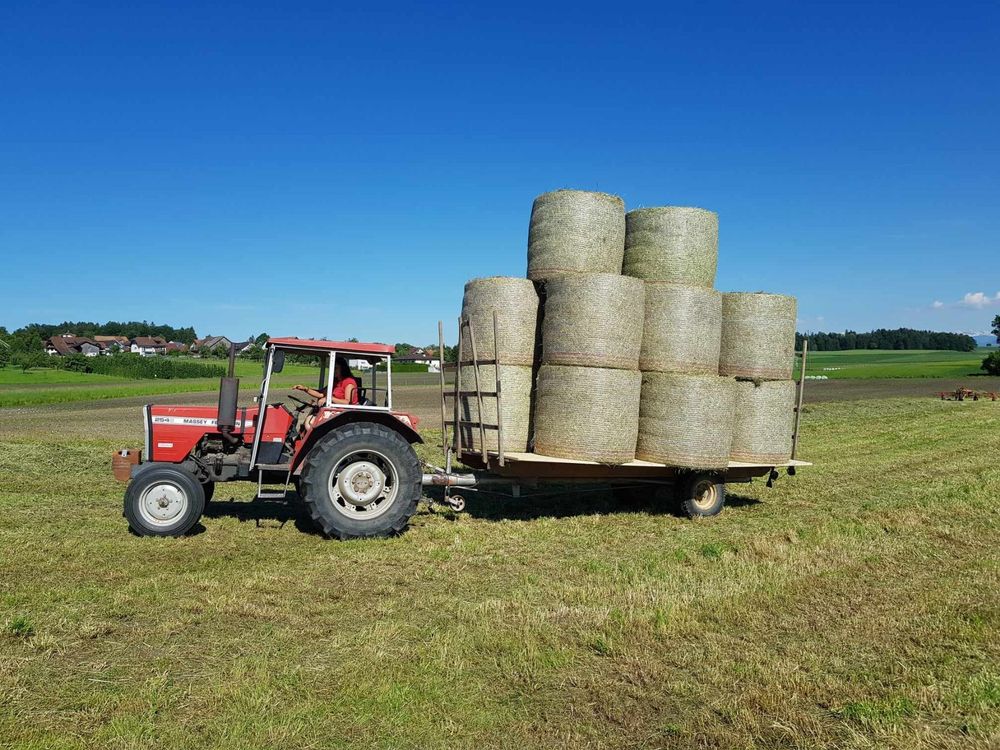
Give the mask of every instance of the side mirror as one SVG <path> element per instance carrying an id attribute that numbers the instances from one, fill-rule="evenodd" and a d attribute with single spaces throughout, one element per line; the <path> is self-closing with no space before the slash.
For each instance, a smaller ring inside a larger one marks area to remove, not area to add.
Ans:
<path id="1" fill-rule="evenodd" d="M 285 350 L 275 350 L 273 355 L 272 366 L 272 373 L 280 373 L 283 368 L 285 360 Z"/>

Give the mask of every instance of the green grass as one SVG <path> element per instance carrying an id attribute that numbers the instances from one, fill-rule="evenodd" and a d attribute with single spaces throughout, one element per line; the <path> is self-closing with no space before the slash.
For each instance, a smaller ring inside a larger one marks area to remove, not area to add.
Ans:
<path id="1" fill-rule="evenodd" d="M 940 351 L 934 350 L 890 351 L 884 350 L 856 350 L 832 352 L 809 352 L 807 359 L 807 376 L 819 375 L 834 379 L 926 378 L 953 378 L 984 374 L 979 366 L 991 349 L 981 348 L 971 352 Z"/>
<path id="2" fill-rule="evenodd" d="M 802 455 L 817 464 L 768 490 L 761 484 L 731 486 L 731 505 L 717 518 L 695 523 L 666 513 L 651 501 L 624 506 L 607 493 L 500 500 L 470 493 L 468 514 L 420 511 L 405 536 L 386 541 L 337 543 L 321 540 L 294 506 L 250 502 L 252 485 L 222 486 L 198 534 L 179 540 L 140 539 L 128 534 L 120 514 L 122 486 L 110 478 L 109 451 L 138 439 L 141 426 L 132 414 L 118 425 L 70 420 L 60 432 L 27 430 L 31 410 L 0 418 L 0 745 L 21 748 L 552 748 L 987 748 L 1000 746 L 1000 403 L 942 402 L 927 398 L 811 405 L 804 418 Z M 423 453 L 436 459 L 432 432 Z"/>
<path id="3" fill-rule="evenodd" d="M 205 378 L 158 380 L 137 380 L 110 376 L 42 368 L 24 371 L 8 367 L 0 370 L 0 408 L 89 401 L 179 393 L 214 391 L 218 389 L 218 378 Z M 319 368 L 289 363 L 272 380 L 272 387 L 283 388 L 299 383 L 315 386 L 319 376 Z M 245 362 L 237 363 L 236 373 L 241 379 L 241 389 L 250 392 L 259 391 L 262 375 L 261 363 Z M 434 385 L 440 376 L 426 373 L 399 373 L 392 377 L 395 385 L 421 384 Z M 385 385 L 385 375 L 379 376 L 380 388 Z M 370 382 L 369 374 L 365 379 L 366 384 Z"/>

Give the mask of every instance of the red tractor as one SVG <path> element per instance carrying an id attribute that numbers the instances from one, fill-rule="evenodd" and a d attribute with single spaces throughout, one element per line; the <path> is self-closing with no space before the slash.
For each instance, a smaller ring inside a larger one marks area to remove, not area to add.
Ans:
<path id="1" fill-rule="evenodd" d="M 311 516 L 327 535 L 343 539 L 388 536 L 402 531 L 415 511 L 424 478 L 413 444 L 421 442 L 415 416 L 391 409 L 391 345 L 276 338 L 266 344 L 262 386 L 253 406 L 238 407 L 239 379 L 234 377 L 235 352 L 231 350 L 228 375 L 221 380 L 218 406 L 144 406 L 145 444 L 143 452 L 120 451 L 115 457 L 116 477 L 130 481 L 124 497 L 124 514 L 132 530 L 139 535 L 174 536 L 185 534 L 197 523 L 218 482 L 257 481 L 259 498 L 285 498 L 289 484 L 295 485 Z M 326 405 L 318 406 L 319 399 L 289 396 L 297 404 L 291 408 L 282 403 L 267 403 L 272 376 L 282 371 L 286 355 L 315 356 L 320 363 L 317 391 L 326 394 Z M 335 362 L 338 356 L 370 364 L 371 386 L 358 388 L 358 405 L 333 404 Z M 386 387 L 378 388 L 379 367 L 385 366 Z M 265 492 L 264 485 L 285 485 L 281 492 Z"/>

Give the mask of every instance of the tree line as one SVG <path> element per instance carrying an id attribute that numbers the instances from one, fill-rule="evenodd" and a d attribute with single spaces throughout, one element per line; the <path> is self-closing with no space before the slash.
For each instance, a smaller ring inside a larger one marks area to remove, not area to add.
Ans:
<path id="1" fill-rule="evenodd" d="M 129 321 L 125 322 L 109 321 L 103 324 L 85 321 L 65 321 L 57 324 L 32 323 L 10 332 L 4 327 L 0 326 L 0 339 L 4 340 L 12 352 L 34 352 L 42 350 L 44 340 L 53 336 L 68 332 L 80 337 L 91 338 L 100 335 L 124 336 L 130 339 L 140 336 L 159 336 L 166 340 L 190 344 L 197 338 L 194 327 L 176 327 L 144 321 Z"/>
<path id="2" fill-rule="evenodd" d="M 839 332 L 796 333 L 796 348 L 801 348 L 803 339 L 808 339 L 810 351 L 833 351 L 863 349 L 894 350 L 949 350 L 967 352 L 975 350 L 977 345 L 974 338 L 965 334 L 898 328 L 900 329 L 879 329 L 865 333 L 859 333 L 852 331 Z"/>

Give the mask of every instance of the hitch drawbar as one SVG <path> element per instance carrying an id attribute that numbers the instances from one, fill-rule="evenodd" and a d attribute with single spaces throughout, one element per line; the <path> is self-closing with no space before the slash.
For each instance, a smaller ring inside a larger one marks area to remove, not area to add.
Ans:
<path id="1" fill-rule="evenodd" d="M 433 473 L 424 473 L 422 476 L 422 486 L 461 487 L 475 487 L 478 483 L 477 478 L 472 474 L 451 474 L 439 469 Z"/>

